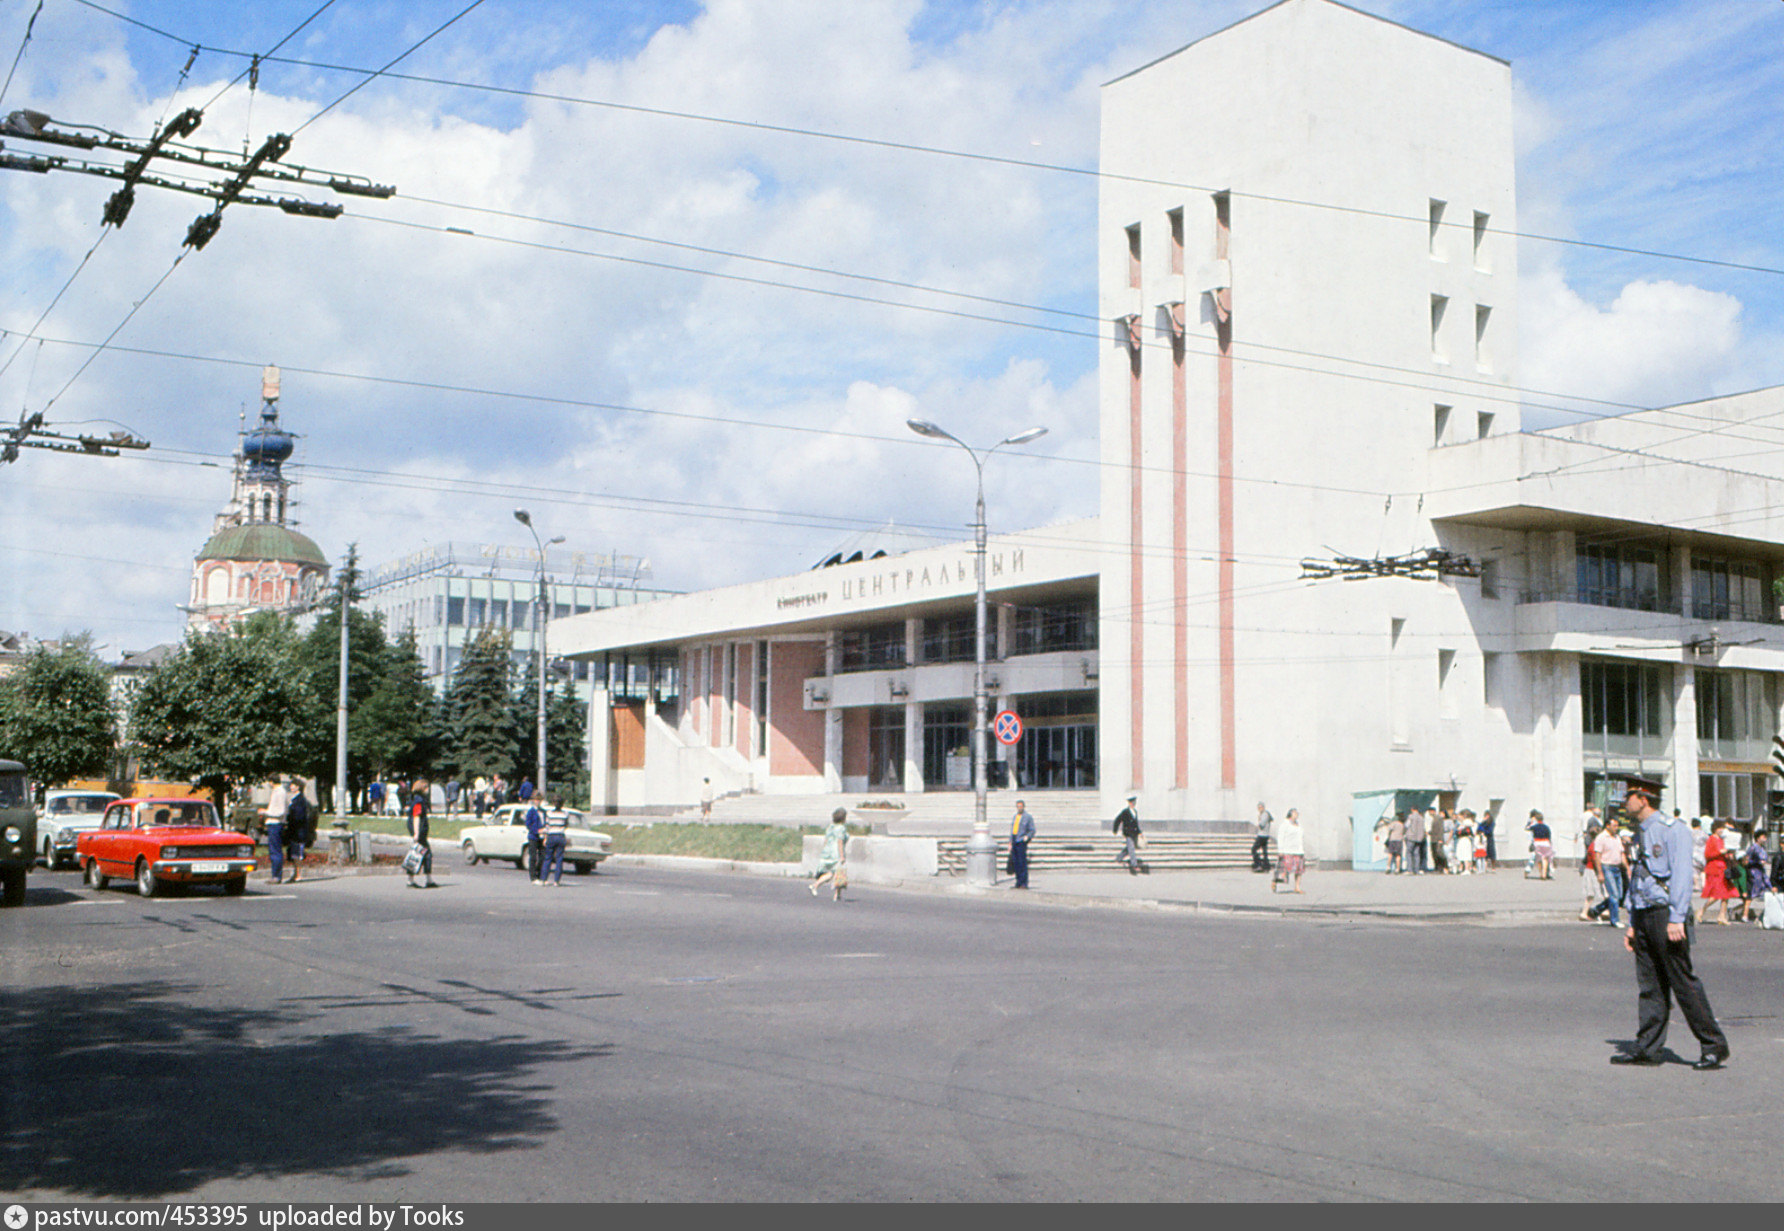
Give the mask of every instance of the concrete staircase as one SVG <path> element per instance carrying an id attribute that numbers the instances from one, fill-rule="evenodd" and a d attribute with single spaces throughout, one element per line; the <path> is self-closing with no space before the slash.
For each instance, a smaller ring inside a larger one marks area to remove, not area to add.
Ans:
<path id="1" fill-rule="evenodd" d="M 1251 836 L 1245 833 L 1176 833 L 1149 831 L 1140 857 L 1143 865 L 1157 871 L 1250 868 Z M 1097 872 L 1125 870 L 1116 860 L 1123 850 L 1123 841 L 1108 833 L 1098 835 L 1044 836 L 1039 834 L 1029 843 L 1029 864 L 1032 872 L 1056 871 Z M 938 868 L 943 873 L 964 875 L 966 837 L 943 837 L 938 840 Z M 999 837 L 997 867 L 1001 875 L 1009 847 L 1007 835 Z"/>

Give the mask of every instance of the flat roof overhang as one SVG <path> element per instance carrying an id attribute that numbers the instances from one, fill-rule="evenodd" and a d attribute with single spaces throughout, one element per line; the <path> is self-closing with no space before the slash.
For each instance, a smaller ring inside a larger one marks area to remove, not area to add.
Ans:
<path id="1" fill-rule="evenodd" d="M 1423 512 L 1434 523 L 1451 522 L 1519 531 L 1570 530 L 1696 544 L 1756 558 L 1784 559 L 1784 478 L 1667 458 L 1606 451 L 1593 443 L 1524 432 L 1429 450 Z"/>
<path id="2" fill-rule="evenodd" d="M 814 570 L 763 581 L 686 594 L 554 620 L 550 630 L 554 653 L 570 659 L 586 659 L 604 653 L 668 647 L 694 641 L 823 635 L 828 632 L 959 611 L 963 602 L 970 607 L 976 592 L 972 545 L 968 542 Z M 1098 519 L 1092 519 L 992 537 L 987 541 L 988 596 L 993 603 L 1041 604 L 1096 597 L 1103 550 Z"/>

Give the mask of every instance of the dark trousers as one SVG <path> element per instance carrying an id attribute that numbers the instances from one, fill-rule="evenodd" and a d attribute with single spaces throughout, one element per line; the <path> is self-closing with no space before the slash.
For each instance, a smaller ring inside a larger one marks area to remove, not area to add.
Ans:
<path id="1" fill-rule="evenodd" d="M 541 880 L 542 864 L 542 839 L 529 839 L 526 844 L 524 860 L 530 879 L 536 881 Z"/>
<path id="2" fill-rule="evenodd" d="M 1727 1051 L 1727 1040 L 1716 1021 L 1701 984 L 1693 972 L 1690 951 L 1690 924 L 1684 941 L 1674 942 L 1667 938 L 1669 908 L 1662 906 L 1630 911 L 1639 994 L 1638 1031 L 1633 1053 L 1658 1058 L 1664 1045 L 1672 1001 L 1676 1001 L 1688 1025 L 1704 1051 Z"/>
<path id="3" fill-rule="evenodd" d="M 285 855 L 284 825 L 282 821 L 268 821 L 265 827 L 266 843 L 268 849 L 271 879 L 276 882 L 281 880 Z"/>
<path id="4" fill-rule="evenodd" d="M 1253 871 L 1261 871 L 1269 870 L 1268 849 L 1268 835 L 1261 834 L 1254 837 L 1250 852 Z"/>
<path id="5" fill-rule="evenodd" d="M 1015 878 L 1016 888 L 1028 888 L 1028 840 L 1017 840 L 1013 839 L 1009 856 L 1009 868 Z"/>
<path id="6" fill-rule="evenodd" d="M 561 882 L 564 855 L 567 847 L 567 835 L 560 833 L 551 833 L 544 838 L 543 858 L 540 879 L 551 879 L 554 883 Z"/>

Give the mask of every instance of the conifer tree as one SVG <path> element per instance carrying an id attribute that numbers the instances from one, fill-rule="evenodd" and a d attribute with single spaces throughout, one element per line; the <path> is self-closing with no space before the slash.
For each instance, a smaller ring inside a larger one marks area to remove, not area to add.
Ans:
<path id="1" fill-rule="evenodd" d="M 468 777 L 501 775 L 512 780 L 522 739 L 515 720 L 512 696 L 513 667 L 511 637 L 508 630 L 486 627 L 466 644 L 451 686 L 450 742 L 452 767 Z"/>

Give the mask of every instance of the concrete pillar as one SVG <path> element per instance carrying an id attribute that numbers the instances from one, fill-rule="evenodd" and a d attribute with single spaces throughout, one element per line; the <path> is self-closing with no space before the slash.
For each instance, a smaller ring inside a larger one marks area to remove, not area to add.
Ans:
<path id="1" fill-rule="evenodd" d="M 905 729 L 905 755 L 903 773 L 904 789 L 907 794 L 924 793 L 923 770 L 923 710 L 921 702 L 907 701 L 904 707 Z M 905 621 L 905 662 L 910 669 L 918 666 L 921 643 L 921 620 L 912 618 Z"/>
<path id="2" fill-rule="evenodd" d="M 907 701 L 904 706 L 905 730 L 905 757 L 903 775 L 905 793 L 912 794 L 923 793 L 925 789 L 922 775 L 924 731 L 922 703 Z"/>
<path id="3" fill-rule="evenodd" d="M 830 631 L 826 634 L 825 655 L 825 671 L 829 684 L 829 699 L 826 703 L 824 734 L 824 780 L 826 793 L 840 793 L 842 789 L 843 734 L 842 727 L 842 709 L 835 704 L 835 682 L 837 674 L 839 652 L 836 634 Z"/>
<path id="4" fill-rule="evenodd" d="M 1696 727 L 1695 668 L 1682 664 L 1674 668 L 1673 776 L 1662 802 L 1662 808 L 1670 814 L 1672 808 L 1678 807 L 1687 818 L 1697 815 L 1701 812 L 1698 784 L 1699 765 Z"/>
<path id="5" fill-rule="evenodd" d="M 610 697 L 605 678 L 594 680 L 589 703 L 586 726 L 589 773 L 590 809 L 600 814 L 613 814 L 617 807 L 617 776 L 612 764 L 612 715 Z"/>

